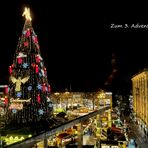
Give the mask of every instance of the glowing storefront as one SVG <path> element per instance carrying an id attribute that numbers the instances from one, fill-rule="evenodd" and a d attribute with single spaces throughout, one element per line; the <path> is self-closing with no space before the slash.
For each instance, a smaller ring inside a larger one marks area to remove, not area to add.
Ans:
<path id="1" fill-rule="evenodd" d="M 136 117 L 138 124 L 139 124 L 144 128 L 145 132 L 148 132 L 147 128 L 148 126 L 148 70 L 144 70 L 144 71 L 133 76 L 131 80 L 132 80 L 132 85 L 133 101 L 133 109 L 136 116 Z"/>

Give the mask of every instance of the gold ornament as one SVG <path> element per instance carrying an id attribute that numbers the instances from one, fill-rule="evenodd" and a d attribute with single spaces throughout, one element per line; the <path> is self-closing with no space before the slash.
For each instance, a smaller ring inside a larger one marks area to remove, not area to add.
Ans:
<path id="1" fill-rule="evenodd" d="M 29 80 L 29 76 L 25 77 L 26 78 L 21 79 L 21 77 L 18 77 L 18 79 L 14 78 L 16 77 L 11 76 L 11 81 L 14 83 L 16 83 L 15 90 L 17 92 L 21 90 L 21 83 L 23 83 L 23 84 L 27 82 Z"/>

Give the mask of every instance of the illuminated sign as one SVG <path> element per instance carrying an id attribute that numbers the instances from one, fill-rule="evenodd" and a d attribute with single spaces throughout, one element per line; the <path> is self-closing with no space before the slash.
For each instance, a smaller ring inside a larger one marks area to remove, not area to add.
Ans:
<path id="1" fill-rule="evenodd" d="M 109 145 L 101 145 L 101 148 L 120 148 L 117 146 L 115 146 L 111 145 L 113 146 Z"/>
<path id="2" fill-rule="evenodd" d="M 19 110 L 23 109 L 23 104 L 17 103 L 12 103 L 9 108 L 10 109 L 15 109 Z"/>
<path id="3" fill-rule="evenodd" d="M 22 103 L 25 102 L 30 102 L 31 98 L 30 99 L 26 99 L 25 101 L 25 99 L 21 99 L 19 98 L 15 99 L 11 98 L 10 102 Z"/>

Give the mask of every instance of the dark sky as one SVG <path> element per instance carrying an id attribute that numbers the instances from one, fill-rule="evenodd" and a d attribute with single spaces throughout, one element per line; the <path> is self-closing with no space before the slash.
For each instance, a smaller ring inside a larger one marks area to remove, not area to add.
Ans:
<path id="1" fill-rule="evenodd" d="M 13 4 L 4 3 L 1 7 L 5 7 L 5 11 L 0 10 L 3 15 L 1 15 L 1 21 L 0 25 L 1 29 L 1 40 L 0 77 L 0 84 L 6 84 L 8 80 L 8 66 L 12 64 L 12 60 L 18 40 L 18 38 L 21 34 L 25 19 L 22 16 L 24 6 L 29 6 L 32 14 L 32 25 L 38 37 L 42 57 L 43 57 L 48 74 L 48 79 L 52 89 L 56 91 L 71 87 L 73 91 L 97 91 L 100 87 L 118 91 L 118 89 L 122 91 L 127 90 L 129 91 L 131 82 L 131 76 L 139 71 L 148 62 L 146 53 L 148 46 L 148 28 L 142 29 L 124 29 L 122 28 L 110 29 L 111 23 L 124 25 L 125 24 L 131 25 L 132 24 L 148 24 L 148 22 L 143 14 L 137 13 L 120 13 L 120 8 L 117 10 L 107 9 L 108 11 L 103 10 L 101 17 L 98 14 L 98 9 L 94 7 L 95 4 L 92 5 L 87 3 L 65 2 L 48 2 L 48 0 L 30 1 L 32 0 L 20 1 L 16 0 L 11 3 Z"/>

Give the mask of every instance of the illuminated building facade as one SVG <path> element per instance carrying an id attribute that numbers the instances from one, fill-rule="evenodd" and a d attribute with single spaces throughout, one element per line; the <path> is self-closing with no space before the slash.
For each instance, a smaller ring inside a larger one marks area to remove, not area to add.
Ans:
<path id="1" fill-rule="evenodd" d="M 145 70 L 142 72 L 137 74 L 132 77 L 132 83 L 133 99 L 133 107 L 134 113 L 136 117 L 136 120 L 141 126 L 144 130 L 146 132 L 148 132 L 148 71 L 146 70 Z"/>
<path id="2" fill-rule="evenodd" d="M 8 96 L 7 98 L 8 94 L 8 85 L 0 85 L 0 115 L 4 114 L 5 110 L 4 112 L 7 102 L 8 102 Z"/>
<path id="3" fill-rule="evenodd" d="M 110 106 L 111 108 L 111 109 L 105 112 L 104 113 L 103 115 L 102 113 L 102 118 L 100 115 L 102 122 L 103 123 L 107 123 L 109 128 L 110 127 L 112 126 L 111 114 L 112 106 L 112 92 L 100 92 L 97 97 L 99 102 L 98 101 L 98 106 L 99 108 L 103 106 L 105 107 L 106 106 Z"/>

